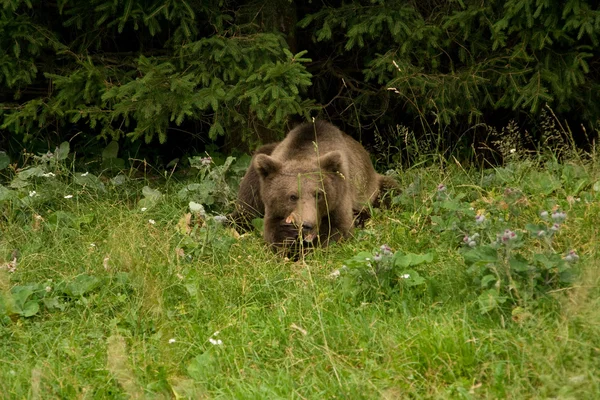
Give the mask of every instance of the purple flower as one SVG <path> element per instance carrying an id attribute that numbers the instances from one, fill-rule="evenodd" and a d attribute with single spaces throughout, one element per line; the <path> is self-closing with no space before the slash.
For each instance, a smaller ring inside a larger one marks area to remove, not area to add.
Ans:
<path id="1" fill-rule="evenodd" d="M 204 166 L 209 166 L 212 162 L 212 158 L 209 156 L 208 156 L 200 159 L 201 165 Z"/>
<path id="2" fill-rule="evenodd" d="M 513 240 L 517 239 L 517 234 L 514 232 L 508 229 L 506 229 L 502 235 L 498 235 L 499 241 L 503 242 L 501 243 L 506 243 Z"/>
<path id="3" fill-rule="evenodd" d="M 445 186 L 444 184 L 440 183 L 437 187 L 438 192 L 443 192 L 447 190 L 446 184 Z"/>
<path id="4" fill-rule="evenodd" d="M 575 250 L 570 250 L 564 259 L 568 262 L 575 262 L 579 260 L 579 256 L 577 254 Z"/>
<path id="5" fill-rule="evenodd" d="M 552 219 L 557 222 L 559 223 L 564 221 L 567 217 L 567 214 L 563 212 L 557 211 L 556 211 L 552 213 Z"/>
<path id="6" fill-rule="evenodd" d="M 393 252 L 390 246 L 386 244 L 382 244 L 384 245 L 381 245 L 380 249 L 384 256 L 385 255 L 391 255 Z"/>
<path id="7" fill-rule="evenodd" d="M 485 215 L 481 214 L 475 217 L 475 220 L 476 224 L 480 224 L 484 222 L 486 218 Z"/>

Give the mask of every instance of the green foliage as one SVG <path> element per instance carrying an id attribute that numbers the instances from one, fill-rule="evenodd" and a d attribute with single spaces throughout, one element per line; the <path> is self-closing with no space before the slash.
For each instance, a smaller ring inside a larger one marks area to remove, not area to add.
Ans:
<path id="1" fill-rule="evenodd" d="M 314 103 L 302 98 L 311 78 L 304 65 L 309 60 L 303 51 L 295 55 L 290 52 L 282 35 L 276 32 L 262 32 L 255 28 L 244 34 L 225 29 L 231 18 L 221 2 L 153 1 L 116 2 L 97 0 L 85 3 L 66 0 L 58 3 L 6 1 L 0 15 L 0 46 L 11 50 L 0 57 L 0 85 L 10 90 L 1 99 L 0 127 L 10 133 L 29 139 L 53 125 L 60 131 L 75 124 L 102 138 L 118 140 L 124 136 L 163 143 L 167 140 L 169 127 L 196 122 L 207 128 L 203 136 L 212 140 L 224 135 L 236 136 L 246 141 L 255 141 L 253 128 L 256 123 L 280 131 L 291 115 L 307 115 Z M 31 95 L 31 90 L 51 85 L 51 90 L 41 95 Z M 129 41 L 121 47 L 114 45 L 121 40 Z"/>
<path id="2" fill-rule="evenodd" d="M 304 17 L 300 23 L 302 27 L 311 28 L 314 41 L 335 50 L 338 64 L 343 65 L 344 60 L 354 59 L 362 70 L 362 77 L 349 69 L 340 68 L 330 73 L 356 85 L 347 87 L 352 94 L 355 107 L 362 110 L 361 114 L 347 119 L 386 113 L 388 107 L 397 105 L 426 122 L 447 126 L 486 121 L 486 115 L 494 110 L 517 111 L 536 115 L 546 103 L 559 113 L 577 111 L 581 119 L 594 123 L 600 114 L 597 104 L 598 76 L 590 66 L 598 60 L 597 44 L 600 33 L 600 11 L 593 1 L 570 0 L 563 3 L 533 0 L 510 0 L 506 1 L 467 1 L 431 2 L 415 5 L 400 1 L 345 2 L 336 7 L 325 7 Z M 373 102 L 374 96 L 397 96 L 392 103 Z M 363 81 L 369 84 L 365 90 Z"/>
<path id="3" fill-rule="evenodd" d="M 222 204 L 204 205 L 178 198 L 179 190 L 205 179 L 228 160 L 213 153 L 211 160 L 191 159 L 199 174 L 150 177 L 128 176 L 125 184 L 116 187 L 108 176 L 99 176 L 107 192 L 73 182 L 80 173 L 71 153 L 55 167 L 53 179 L 33 175 L 26 180 L 46 201 L 31 208 L 10 208 L 8 199 L 0 204 L 0 386 L 8 398 L 47 397 L 73 398 L 85 393 L 89 397 L 274 398 L 353 398 L 360 392 L 366 398 L 454 398 L 555 397 L 596 398 L 600 388 L 600 376 L 593 348 L 600 348 L 600 311 L 597 229 L 600 219 L 597 163 L 514 163 L 500 169 L 469 171 L 452 164 L 402 170 L 396 175 L 404 189 L 391 209 L 373 211 L 373 218 L 343 241 L 311 251 L 295 263 L 272 254 L 257 231 L 236 236 L 217 214 Z M 507 228 L 518 234 L 508 245 L 494 242 Z M 563 184 L 546 196 L 548 185 L 530 185 L 532 178 Z M 31 166 L 55 166 L 55 151 L 41 164 L 30 155 Z M 141 211 L 138 199 L 159 197 L 153 206 Z M 226 168 L 225 176 L 235 175 L 239 157 Z M 108 159 L 120 154 L 111 146 L 103 155 Z M 12 165 L 1 172 L 11 177 L 19 172 Z M 588 182 L 572 196 L 581 179 Z M 5 188 L 16 197 L 20 189 Z M 387 242 L 394 250 L 378 247 Z"/>
<path id="4" fill-rule="evenodd" d="M 411 254 L 404 254 L 400 252 L 393 253 L 388 245 L 382 245 L 379 251 L 373 253 L 367 252 L 361 252 L 352 258 L 345 261 L 341 269 L 335 275 L 339 274 L 342 278 L 344 289 L 351 297 L 364 301 L 378 301 L 391 298 L 395 295 L 403 295 L 405 291 L 410 290 L 421 294 L 428 285 L 427 279 L 419 274 L 413 267 L 433 261 L 433 253 L 428 253 L 423 255 Z"/>
<path id="5" fill-rule="evenodd" d="M 0 293 L 0 317 L 12 316 L 31 317 L 38 314 L 42 310 L 50 312 L 57 310 L 64 311 L 69 305 L 70 300 L 77 299 L 94 291 L 105 281 L 101 278 L 86 274 L 82 274 L 69 281 L 58 282 L 54 287 L 52 282 L 39 283 L 13 286 L 9 292 L 5 293 Z"/>

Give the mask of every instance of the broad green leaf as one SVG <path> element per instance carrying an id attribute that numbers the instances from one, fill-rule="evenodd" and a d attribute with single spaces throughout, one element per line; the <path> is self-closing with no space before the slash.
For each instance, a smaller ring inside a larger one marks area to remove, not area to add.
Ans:
<path id="1" fill-rule="evenodd" d="M 76 173 L 74 176 L 74 183 L 86 187 L 90 187 L 101 191 L 105 191 L 105 184 L 95 175 L 87 172 L 85 173 Z"/>
<path id="2" fill-rule="evenodd" d="M 16 198 L 16 193 L 8 188 L 4 186 L 0 185 L 0 202 L 13 199 Z"/>
<path id="3" fill-rule="evenodd" d="M 188 375 L 192 378 L 197 381 L 205 381 L 211 375 L 215 372 L 215 360 L 209 349 L 202 354 L 194 358 L 189 364 L 187 368 Z"/>
<path id="4" fill-rule="evenodd" d="M 24 169 L 17 174 L 17 179 L 25 180 L 25 181 L 32 177 L 39 177 L 43 175 L 45 173 L 43 169 L 39 167 L 29 167 L 25 169 Z"/>
<path id="5" fill-rule="evenodd" d="M 498 255 L 497 250 L 489 246 L 480 246 L 472 249 L 466 252 L 463 256 L 467 265 L 471 265 L 475 264 L 480 265 L 484 265 L 490 263 L 494 263 L 498 261 Z"/>
<path id="6" fill-rule="evenodd" d="M 148 186 L 144 186 L 142 190 L 142 194 L 143 194 L 145 198 L 156 200 L 161 199 L 159 198 L 163 195 L 162 194 L 159 190 L 153 189 Z"/>
<path id="7" fill-rule="evenodd" d="M 70 151 L 70 146 L 69 142 L 64 141 L 60 145 L 56 150 L 56 158 L 59 160 L 64 160 L 67 158 Z"/>
<path id="8" fill-rule="evenodd" d="M 529 264 L 528 260 L 526 259 L 522 256 L 517 254 L 517 255 L 512 256 L 509 261 L 510 268 L 514 271 L 519 272 L 525 272 L 530 271 L 532 267 Z"/>
<path id="9" fill-rule="evenodd" d="M 78 297 L 88 293 L 99 287 L 101 283 L 101 279 L 97 278 L 97 277 L 85 274 L 80 274 L 82 275 L 77 276 L 74 280 L 67 284 L 64 290 L 66 294 L 74 297 Z"/>
<path id="10" fill-rule="evenodd" d="M 39 304 L 37 300 L 31 298 L 34 292 L 35 286 L 29 285 L 25 286 L 18 286 L 14 287 L 11 291 L 13 309 L 12 311 L 16 314 L 20 315 L 24 317 L 29 317 L 34 315 L 38 313 L 39 309 Z"/>
<path id="11" fill-rule="evenodd" d="M 433 261 L 433 253 L 419 254 L 414 254 L 410 253 L 405 255 L 399 252 L 394 255 L 394 265 L 398 267 L 405 268 L 411 266 L 415 266 L 424 263 L 429 263 Z"/>
<path id="12" fill-rule="evenodd" d="M 487 275 L 485 275 L 481 280 L 481 287 L 484 288 L 488 288 L 490 285 L 490 283 L 495 282 L 497 281 L 497 277 L 495 275 L 489 274 Z"/>
<path id="13" fill-rule="evenodd" d="M 157 204 L 162 196 L 161 192 L 155 189 L 153 189 L 148 186 L 144 186 L 142 190 L 143 196 L 145 197 L 138 202 L 138 207 L 143 208 L 141 207 L 149 208 Z"/>
<path id="14" fill-rule="evenodd" d="M 118 142 L 115 141 L 111 141 L 102 152 L 102 160 L 104 161 L 117 158 L 118 156 L 119 147 Z"/>
<path id="15" fill-rule="evenodd" d="M 425 279 L 418 274 L 419 273 L 414 270 L 410 269 L 402 272 L 399 276 L 399 277 L 406 286 L 412 287 L 422 285 L 426 283 Z"/>
<path id="16" fill-rule="evenodd" d="M 5 151 L 0 151 L 0 170 L 2 170 L 6 168 L 10 165 L 10 158 Z"/>
<path id="17" fill-rule="evenodd" d="M 483 314 L 487 313 L 496 309 L 506 302 L 507 298 L 498 294 L 497 290 L 493 289 L 489 289 L 481 294 L 478 298 L 480 308 L 480 312 Z"/>

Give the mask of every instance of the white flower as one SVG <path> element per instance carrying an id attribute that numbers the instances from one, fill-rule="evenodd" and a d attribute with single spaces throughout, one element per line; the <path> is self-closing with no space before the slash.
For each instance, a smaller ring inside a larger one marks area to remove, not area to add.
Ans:
<path id="1" fill-rule="evenodd" d="M 209 342 L 214 345 L 221 345 L 224 343 L 219 339 L 216 340 L 211 337 L 210 339 L 209 337 Z"/>
<path id="2" fill-rule="evenodd" d="M 189 204 L 189 208 L 191 212 L 199 215 L 204 218 L 206 215 L 205 209 L 204 209 L 203 205 L 192 201 L 190 201 Z"/>
<path id="3" fill-rule="evenodd" d="M 90 247 L 96 247 L 96 244 L 94 243 L 90 243 Z"/>
<path id="4" fill-rule="evenodd" d="M 34 190 L 29 192 L 29 197 L 33 197 L 37 195 L 37 192 Z"/>
<path id="5" fill-rule="evenodd" d="M 51 292 L 52 290 L 53 289 L 49 286 L 46 286 L 45 289 L 46 292 Z"/>
<path id="6" fill-rule="evenodd" d="M 176 341 L 176 339 L 174 338 L 170 338 L 172 339 L 169 339 L 168 343 L 171 344 L 175 343 Z"/>
<path id="7" fill-rule="evenodd" d="M 410 277 L 410 275 L 408 274 L 404 274 L 400 276 L 402 279 L 409 279 Z"/>
<path id="8" fill-rule="evenodd" d="M 65 195 L 64 197 L 65 199 L 69 199 L 73 197 L 73 195 Z"/>
<path id="9" fill-rule="evenodd" d="M 147 209 L 147 207 L 142 207 L 141 210 L 143 212 L 145 212 Z"/>
<path id="10" fill-rule="evenodd" d="M 88 175 L 90 173 L 88 172 L 84 173 L 82 173 L 81 176 L 84 177 Z"/>
<path id="11" fill-rule="evenodd" d="M 51 172 L 47 172 L 49 173 L 45 173 L 40 176 L 44 177 L 55 177 L 55 174 Z"/>
<path id="12" fill-rule="evenodd" d="M 212 218 L 217 222 L 223 224 L 227 222 L 227 217 L 223 215 L 217 215 Z"/>
<path id="13" fill-rule="evenodd" d="M 512 154 L 516 152 L 516 149 L 514 148 L 512 149 L 510 149 L 510 153 Z"/>
<path id="14" fill-rule="evenodd" d="M 156 223 L 155 220 L 151 219 L 149 219 L 148 222 L 153 225 Z"/>

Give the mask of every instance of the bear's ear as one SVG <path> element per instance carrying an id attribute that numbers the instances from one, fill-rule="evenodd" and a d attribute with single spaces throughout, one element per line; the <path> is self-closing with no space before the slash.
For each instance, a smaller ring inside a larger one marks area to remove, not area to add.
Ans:
<path id="1" fill-rule="evenodd" d="M 271 174 L 279 171 L 282 166 L 280 162 L 269 156 L 264 154 L 257 154 L 254 159 L 253 164 L 254 167 L 262 178 L 265 178 Z"/>
<path id="2" fill-rule="evenodd" d="M 342 155 L 340 151 L 332 151 L 319 158 L 319 163 L 321 170 L 329 172 L 337 172 L 342 170 L 342 166 L 343 160 Z"/>

